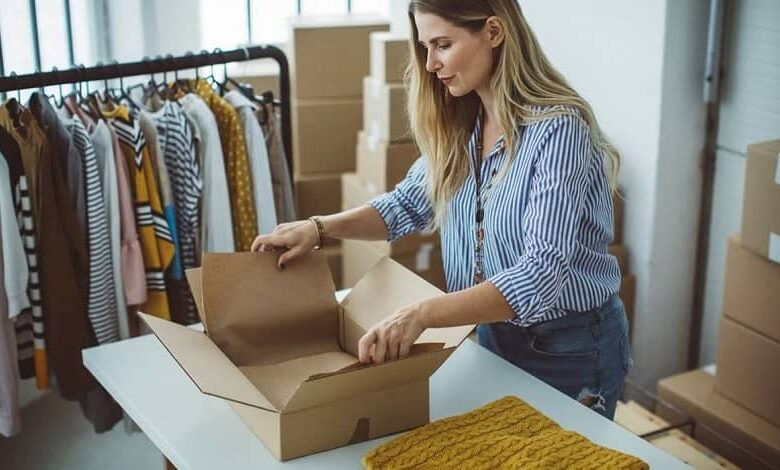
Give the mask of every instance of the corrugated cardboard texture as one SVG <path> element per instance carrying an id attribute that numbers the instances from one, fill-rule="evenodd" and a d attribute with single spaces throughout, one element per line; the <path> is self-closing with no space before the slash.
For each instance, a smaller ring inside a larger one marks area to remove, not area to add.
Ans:
<path id="1" fill-rule="evenodd" d="M 345 97 L 361 98 L 361 79 L 370 72 L 369 59 L 369 33 L 377 31 L 389 31 L 389 25 L 385 19 L 351 16 L 327 18 L 303 17 L 292 18 L 290 36 L 291 52 L 292 93 L 295 97 L 301 99 Z M 338 51 L 338 55 L 334 57 L 334 51 Z"/>
<path id="2" fill-rule="evenodd" d="M 408 37 L 388 32 L 376 32 L 370 34 L 370 72 L 371 76 L 384 83 L 401 83 L 403 80 L 404 69 L 408 60 L 409 54 L 409 41 Z"/>
<path id="3" fill-rule="evenodd" d="M 371 76 L 366 76 L 364 80 L 363 97 L 364 106 L 363 111 L 363 131 L 372 137 L 385 141 L 396 142 L 410 141 L 412 137 L 409 128 L 409 121 L 406 110 L 406 93 L 403 85 L 394 83 L 388 84 L 380 81 Z"/>
<path id="4" fill-rule="evenodd" d="M 737 235 L 729 237 L 724 288 L 723 309 L 724 315 L 780 343 L 780 264 L 769 261 L 741 245 Z"/>
<path id="5" fill-rule="evenodd" d="M 780 370 L 777 366 L 780 361 L 780 344 L 723 316 L 720 327 L 717 356 L 717 376 L 716 387 L 719 392 L 777 426 L 780 425 Z"/>
<path id="6" fill-rule="evenodd" d="M 341 188 L 341 174 L 334 174 L 312 175 L 307 176 L 301 175 L 296 175 L 294 182 L 299 219 L 305 219 L 311 216 L 318 215 L 326 215 L 336 213 L 341 210 L 342 193 Z"/>
<path id="7" fill-rule="evenodd" d="M 770 242 L 773 234 L 780 237 L 780 183 L 775 179 L 780 165 L 780 140 L 766 142 L 750 145 L 748 151 L 744 189 L 741 236 L 743 245 L 764 257 L 780 264 L 780 253 L 770 257 Z"/>
<path id="8" fill-rule="evenodd" d="M 305 101 L 296 99 L 293 103 L 293 126 L 292 130 L 295 174 L 306 175 L 322 173 L 337 173 L 355 170 L 355 151 L 358 132 L 362 125 L 362 116 L 363 102 L 361 98 L 351 99 Z"/>
<path id="9" fill-rule="evenodd" d="M 694 433 L 694 438 L 736 464 L 747 469 L 766 469 L 773 468 L 768 464 L 780 462 L 780 429 L 719 394 L 714 391 L 715 377 L 701 369 L 661 379 L 658 384 L 658 395 L 660 399 L 669 404 L 687 416 L 693 417 L 697 423 Z M 667 407 L 660 405 L 655 412 L 672 422 L 680 422 L 682 418 L 679 413 L 670 411 Z"/>
<path id="10" fill-rule="evenodd" d="M 413 142 L 399 143 L 392 143 L 368 136 L 365 131 L 360 131 L 358 135 L 358 142 L 356 151 L 357 157 L 357 174 L 371 193 L 383 193 L 394 189 L 397 184 L 404 179 L 412 165 L 420 155 L 419 151 Z"/>

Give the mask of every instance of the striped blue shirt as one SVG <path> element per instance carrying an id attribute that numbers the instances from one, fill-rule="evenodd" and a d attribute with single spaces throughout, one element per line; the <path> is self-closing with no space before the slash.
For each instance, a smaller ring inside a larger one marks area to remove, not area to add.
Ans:
<path id="1" fill-rule="evenodd" d="M 619 290 L 621 276 L 616 258 L 606 252 L 613 238 L 613 210 L 611 194 L 602 159 L 593 157 L 597 150 L 592 143 L 587 125 L 577 117 L 565 115 L 524 126 L 515 156 L 503 178 L 496 179 L 484 205 L 484 239 L 483 254 L 485 279 L 497 287 L 517 316 L 511 322 L 524 326 L 565 316 L 569 312 L 583 312 L 598 307 Z M 499 139 L 489 155 L 479 163 L 476 150 L 477 137 L 481 131 L 481 116 L 470 138 L 471 173 L 449 203 L 447 216 L 440 229 L 444 267 L 448 290 L 452 292 L 471 287 L 474 279 L 475 211 L 475 165 L 480 164 L 483 191 L 494 170 L 500 175 L 509 152 L 503 151 L 503 139 Z M 386 223 L 391 243 L 425 228 L 434 215 L 425 189 L 426 165 L 423 155 L 413 164 L 404 180 L 393 190 L 371 201 Z"/>

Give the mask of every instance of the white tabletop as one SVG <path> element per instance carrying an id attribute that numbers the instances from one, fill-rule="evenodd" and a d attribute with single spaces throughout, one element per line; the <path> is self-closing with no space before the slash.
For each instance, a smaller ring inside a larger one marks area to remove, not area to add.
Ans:
<path id="1" fill-rule="evenodd" d="M 202 394 L 166 350 L 156 337 L 149 335 L 82 351 L 84 364 L 151 440 L 178 469 L 230 469 L 284 468 L 291 469 L 360 468 L 362 455 L 390 437 L 361 443 L 285 462 L 278 462 L 227 404 L 220 399 Z M 431 378 L 430 397 L 430 412 L 432 420 L 466 412 L 507 395 L 516 395 L 566 428 L 580 433 L 594 442 L 641 458 L 653 468 L 666 469 L 689 468 L 681 462 L 488 351 L 467 339 Z"/>

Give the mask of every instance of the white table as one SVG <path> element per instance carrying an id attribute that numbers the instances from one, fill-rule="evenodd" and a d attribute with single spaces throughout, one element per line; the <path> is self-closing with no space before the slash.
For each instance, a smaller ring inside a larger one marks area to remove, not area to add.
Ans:
<path id="1" fill-rule="evenodd" d="M 278 462 L 227 404 L 220 399 L 202 394 L 183 371 L 155 336 L 149 335 L 83 350 L 84 364 L 149 438 L 178 469 L 232 469 L 285 468 L 290 469 L 361 468 L 360 460 L 365 453 L 390 437 L 357 444 L 285 462 Z M 689 468 L 681 462 L 481 347 L 467 339 L 431 378 L 430 397 L 431 420 L 466 412 L 507 395 L 516 395 L 566 428 L 580 433 L 596 443 L 634 455 L 649 463 L 652 468 L 666 469 Z"/>

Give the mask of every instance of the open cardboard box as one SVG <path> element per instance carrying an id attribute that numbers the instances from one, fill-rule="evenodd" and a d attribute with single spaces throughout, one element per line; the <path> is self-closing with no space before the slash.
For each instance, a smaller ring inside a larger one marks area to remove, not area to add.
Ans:
<path id="1" fill-rule="evenodd" d="M 381 364 L 361 365 L 357 359 L 359 338 L 372 326 L 404 306 L 442 294 L 440 290 L 389 258 L 383 258 L 363 277 L 340 303 L 335 299 L 335 288 L 324 256 L 316 254 L 289 262 L 281 272 L 276 269 L 277 254 L 271 253 L 204 254 L 202 268 L 188 271 L 187 276 L 207 334 L 143 313 L 139 314 L 201 391 L 225 400 L 278 459 L 285 460 L 414 428 L 429 423 L 429 378 L 471 331 L 472 326 L 426 330 L 416 342 L 409 357 Z"/>

